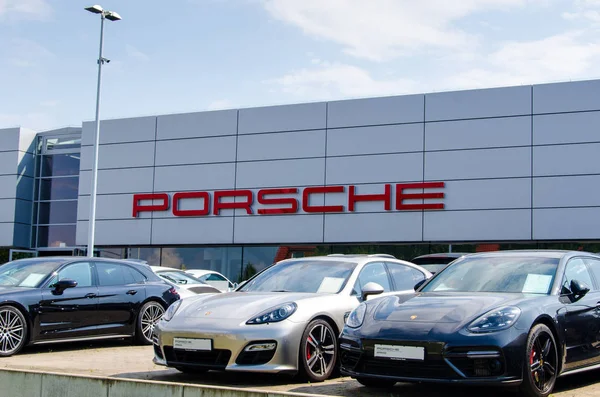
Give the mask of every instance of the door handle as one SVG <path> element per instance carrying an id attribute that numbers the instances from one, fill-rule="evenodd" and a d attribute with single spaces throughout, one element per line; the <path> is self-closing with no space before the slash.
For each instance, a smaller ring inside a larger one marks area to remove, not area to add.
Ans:
<path id="1" fill-rule="evenodd" d="M 93 293 L 89 293 L 84 296 L 87 298 L 93 298 L 97 297 L 97 294 Z"/>
<path id="2" fill-rule="evenodd" d="M 126 292 L 126 294 L 130 295 L 134 295 L 139 291 L 135 290 L 130 290 Z"/>

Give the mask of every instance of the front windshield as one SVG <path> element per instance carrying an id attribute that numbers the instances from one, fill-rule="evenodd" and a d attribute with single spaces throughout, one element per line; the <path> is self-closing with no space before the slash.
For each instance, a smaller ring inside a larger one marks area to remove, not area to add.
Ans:
<path id="1" fill-rule="evenodd" d="M 22 260 L 18 261 L 10 262 L 0 266 L 0 286 L 8 287 L 22 287 L 35 288 L 39 286 L 43 280 L 44 280 L 60 266 L 62 262 L 56 261 Z"/>
<path id="2" fill-rule="evenodd" d="M 341 291 L 356 266 L 355 263 L 336 261 L 302 260 L 294 260 L 296 261 L 284 262 L 275 265 L 262 272 L 237 291 L 244 292 L 289 292 L 312 293 L 327 293 L 334 294 Z"/>
<path id="3" fill-rule="evenodd" d="M 438 292 L 442 291 L 459 292 L 494 292 L 544 294 L 549 294 L 553 283 L 559 260 L 555 258 L 549 258 L 525 256 L 521 257 L 507 256 L 505 257 L 487 257 L 465 258 L 450 265 L 429 282 L 421 291 L 426 292 Z"/>
<path id="4" fill-rule="evenodd" d="M 158 275 L 174 283 L 190 285 L 191 284 L 205 284 L 202 281 L 184 272 L 172 271 L 162 271 L 157 273 Z"/>

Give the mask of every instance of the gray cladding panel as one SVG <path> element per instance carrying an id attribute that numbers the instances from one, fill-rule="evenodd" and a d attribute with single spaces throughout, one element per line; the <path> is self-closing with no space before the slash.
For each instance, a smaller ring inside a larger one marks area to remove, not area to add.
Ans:
<path id="1" fill-rule="evenodd" d="M 277 159 L 287 159 L 309 157 L 321 157 L 325 156 L 325 130 L 312 130 L 310 131 L 300 131 L 280 133 L 240 135 L 238 139 L 238 152 L 237 157 L 238 161 L 268 160 Z"/>
<path id="2" fill-rule="evenodd" d="M 531 114 L 531 87 L 522 87 L 494 88 L 493 89 L 460 91 L 428 94 L 426 96 L 426 107 L 425 111 L 426 121 L 451 120 L 491 117 L 516 116 Z"/>
<path id="3" fill-rule="evenodd" d="M 599 235 L 598 230 L 598 219 L 600 219 L 600 207 L 590 207 L 588 208 L 570 208 L 548 209 L 535 209 L 533 215 L 533 239 L 537 239 L 542 240 L 547 239 L 558 240 L 581 239 L 598 239 Z"/>
<path id="4" fill-rule="evenodd" d="M 281 160 L 275 161 L 242 162 L 237 164 L 237 188 L 282 187 L 292 186 L 293 187 L 302 187 L 312 185 L 322 185 L 324 182 L 325 158 L 317 158 L 315 159 Z"/>
<path id="5" fill-rule="evenodd" d="M 256 216 L 236 217 L 235 221 L 234 238 L 234 244 L 253 243 L 315 243 L 323 241 L 323 214 L 312 215 Z M 293 224 L 293 228 L 289 226 Z"/>
<path id="6" fill-rule="evenodd" d="M 531 175 L 531 151 L 530 147 L 520 148 L 488 149 L 439 152 L 426 152 L 425 157 L 425 180 L 439 180 L 485 178 L 520 177 L 527 177 Z"/>
<path id="7" fill-rule="evenodd" d="M 5 129 L 0 129 L 0 151 L 14 151 L 19 150 L 19 138 L 20 128 L 7 128 Z"/>
<path id="8" fill-rule="evenodd" d="M 424 95 L 407 95 L 403 96 L 336 101 L 328 103 L 328 118 L 327 122 L 328 128 L 362 126 L 418 122 L 424 121 Z"/>
<path id="9" fill-rule="evenodd" d="M 537 85 L 533 86 L 534 98 L 533 106 L 535 114 L 595 110 L 600 110 L 600 80 L 595 80 L 591 81 L 571 82 Z"/>
<path id="10" fill-rule="evenodd" d="M 15 212 L 16 208 L 16 199 L 0 199 L 0 223 L 15 222 L 15 218 L 16 214 Z"/>
<path id="11" fill-rule="evenodd" d="M 531 116 L 511 117 L 486 119 L 425 123 L 425 150 L 445 150 L 475 148 L 481 148 L 531 145 Z"/>
<path id="12" fill-rule="evenodd" d="M 233 189 L 235 185 L 235 163 L 225 163 L 221 164 L 206 164 L 186 166 L 177 166 L 157 167 L 155 170 L 154 191 L 158 192 L 197 191 L 203 191 L 217 189 Z"/>
<path id="13" fill-rule="evenodd" d="M 98 164 L 98 169 L 110 169 L 136 167 L 151 167 L 154 163 L 154 142 L 139 142 L 141 143 L 113 144 L 100 145 L 99 149 Z M 81 157 L 80 170 L 91 170 L 93 165 L 93 146 L 85 146 L 81 148 Z"/>
<path id="14" fill-rule="evenodd" d="M 0 247 L 9 247 L 13 246 L 14 242 L 14 238 L 15 224 L 11 222 L 12 223 L 0 223 Z M 0 212 L 1 210 L 1 203 L 0 205 Z"/>
<path id="15" fill-rule="evenodd" d="M 327 152 L 328 156 L 371 154 L 407 152 L 423 151 L 423 123 L 419 124 L 411 124 L 378 126 L 335 129 L 328 130 L 327 135 Z"/>
<path id="16" fill-rule="evenodd" d="M 18 170 L 18 166 L 19 156 L 20 152 L 16 151 L 9 152 L 0 152 L 0 175 L 12 175 L 16 174 Z"/>
<path id="17" fill-rule="evenodd" d="M 451 181 L 447 182 L 444 190 L 445 194 L 444 202 L 446 210 L 503 209 L 522 209 L 531 207 L 531 182 L 530 178 L 522 178 L 518 179 L 469 180 L 465 181 Z"/>
<path id="18" fill-rule="evenodd" d="M 152 192 L 153 172 L 153 168 L 133 168 L 129 169 L 103 170 L 98 171 L 98 177 L 97 194 L 139 193 Z M 80 173 L 79 186 L 79 195 L 89 195 L 91 188 L 91 171 L 83 171 Z"/>
<path id="19" fill-rule="evenodd" d="M 232 242 L 234 217 L 207 217 L 205 218 L 188 218 L 156 219 L 152 220 L 152 244 L 157 245 L 182 244 L 231 244 Z"/>
<path id="20" fill-rule="evenodd" d="M 216 111 L 203 112 L 158 116 L 157 127 L 157 140 L 169 139 L 192 138 L 214 136 L 235 135 L 237 128 L 237 110 L 222 110 Z"/>
<path id="21" fill-rule="evenodd" d="M 533 132 L 535 145 L 554 144 L 582 143 L 589 142 L 600 142 L 600 133 L 597 126 L 600 125 L 600 112 L 580 112 L 578 113 L 572 113 L 541 115 L 534 116 Z"/>
<path id="22" fill-rule="evenodd" d="M 567 207 L 590 206 L 600 206 L 600 198 L 598 192 L 598 188 L 600 185 L 600 175 L 593 175 L 589 176 L 546 177 L 533 179 L 534 197 L 534 208 L 547 207 Z"/>
<path id="23" fill-rule="evenodd" d="M 17 176 L 13 174 L 14 175 L 0 175 L 0 199 L 11 198 L 16 198 L 17 192 Z"/>
<path id="24" fill-rule="evenodd" d="M 145 117 L 110 120 L 101 120 L 100 125 L 100 144 L 131 142 L 147 141 L 151 141 L 155 139 L 156 121 L 156 117 L 153 116 L 149 117 Z M 90 122 L 84 122 L 82 126 L 82 145 L 94 145 L 95 122 Z"/>
<path id="25" fill-rule="evenodd" d="M 534 147 L 534 176 L 554 176 L 584 174 L 600 174 L 600 163 L 599 159 L 600 149 L 600 143 L 583 145 L 579 144 L 548 146 Z"/>
<path id="26" fill-rule="evenodd" d="M 483 241 L 506 240 L 529 240 L 531 236 L 531 209 L 521 209 L 519 210 L 469 211 L 449 211 L 425 212 L 424 217 L 424 241 Z"/>
<path id="27" fill-rule="evenodd" d="M 158 141 L 156 144 L 156 165 L 198 164 L 211 163 L 234 162 L 236 153 L 236 136 L 229 136 L 227 137 L 205 138 L 193 139 Z"/>
<path id="28" fill-rule="evenodd" d="M 422 227 L 422 212 L 389 212 L 384 213 L 342 214 L 329 214 L 325 215 L 325 230 L 324 243 L 349 242 L 374 242 L 397 241 L 421 241 Z"/>
<path id="29" fill-rule="evenodd" d="M 95 236 L 98 245 L 121 245 L 125 244 L 138 245 L 148 245 L 152 242 L 150 241 L 151 227 L 151 219 L 134 219 L 132 220 L 97 220 Z M 88 221 L 77 221 L 77 226 L 76 245 L 87 245 Z"/>
<path id="30" fill-rule="evenodd" d="M 423 177 L 423 153 L 406 153 L 404 154 L 372 155 L 368 156 L 336 157 L 327 159 L 327 184 L 353 184 L 368 183 L 421 181 Z"/>
<path id="31" fill-rule="evenodd" d="M 133 194 L 117 194 L 115 195 L 101 195 L 97 196 L 96 207 L 96 219 L 100 220 L 123 219 L 133 219 L 132 210 L 133 212 Z M 88 220 L 89 216 L 90 196 L 80 196 L 79 199 L 77 220 Z M 151 212 L 140 212 L 137 217 L 138 219 L 151 218 Z M 152 203 L 141 202 L 142 205 L 151 205 Z"/>
<path id="32" fill-rule="evenodd" d="M 323 129 L 326 128 L 326 103 L 310 103 L 306 104 L 288 105 L 245 109 L 239 110 L 239 119 L 238 134 L 291 131 L 298 130 Z"/>

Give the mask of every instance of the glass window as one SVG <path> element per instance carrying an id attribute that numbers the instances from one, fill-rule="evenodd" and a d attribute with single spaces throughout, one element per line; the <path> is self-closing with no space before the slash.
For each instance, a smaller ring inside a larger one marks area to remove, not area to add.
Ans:
<path id="1" fill-rule="evenodd" d="M 58 137 L 52 138 L 48 137 L 46 140 L 45 150 L 49 151 L 61 149 L 62 150 L 76 150 L 80 148 L 81 144 L 81 139 L 80 135 L 73 136 L 72 134 L 68 136 Z"/>
<path id="2" fill-rule="evenodd" d="M 597 284 L 600 285 L 600 260 L 598 259 L 586 258 L 586 262 L 587 262 L 592 273 L 593 274 Z M 592 288 L 593 288 L 591 284 L 590 286 Z"/>
<path id="3" fill-rule="evenodd" d="M 129 248 L 127 251 L 127 258 L 137 259 L 145 261 L 152 266 L 159 266 L 161 258 L 161 248 L 144 248 L 138 247 L 140 248 Z"/>
<path id="4" fill-rule="evenodd" d="M 242 267 L 242 247 L 197 247 L 175 248 L 162 248 L 160 266 L 186 270 L 189 269 L 201 269 L 217 271 L 229 278 L 238 279 L 240 275 Z"/>
<path id="5" fill-rule="evenodd" d="M 260 247 L 243 247 L 243 266 L 241 275 L 236 275 L 230 279 L 234 280 L 236 279 L 240 282 L 248 279 L 276 262 L 287 258 L 289 247 L 285 246 L 264 246 Z M 229 277 L 228 273 L 220 272 L 227 277 Z"/>
<path id="6" fill-rule="evenodd" d="M 225 278 L 217 274 L 211 273 L 199 278 L 203 281 L 227 281 Z"/>
<path id="7" fill-rule="evenodd" d="M 72 154 L 57 154 L 50 156 L 42 156 L 42 176 L 45 177 L 60 176 L 79 175 L 80 161 L 80 153 L 76 153 Z"/>
<path id="8" fill-rule="evenodd" d="M 366 265 L 362 269 L 356 282 L 354 287 L 353 294 L 360 294 L 360 293 L 365 285 L 370 282 L 374 282 L 380 285 L 384 290 L 385 293 L 391 291 L 391 285 L 390 287 L 389 277 L 385 267 L 383 263 L 378 262 L 374 262 Z"/>
<path id="9" fill-rule="evenodd" d="M 77 223 L 77 209 L 78 201 L 57 201 L 55 202 L 47 202 L 39 203 L 39 215 L 38 224 L 72 223 Z"/>
<path id="10" fill-rule="evenodd" d="M 130 273 L 130 279 L 132 280 L 131 283 L 143 283 L 146 281 L 146 277 L 142 273 L 137 270 L 127 266 L 123 268 Z M 126 276 L 126 280 L 127 278 L 129 276 Z"/>
<path id="11" fill-rule="evenodd" d="M 593 288 L 594 285 L 592 281 L 591 276 L 585 263 L 581 258 L 576 258 L 569 260 L 566 266 L 562 293 L 565 294 L 569 293 L 570 289 L 570 285 L 572 280 L 578 280 L 578 281 L 586 284 L 589 288 Z"/>
<path id="12" fill-rule="evenodd" d="M 40 181 L 40 191 L 39 200 L 45 201 L 50 200 L 78 199 L 79 176 L 75 177 L 55 178 L 42 178 Z"/>
<path id="13" fill-rule="evenodd" d="M 326 261 L 312 260 L 309 257 L 305 260 L 301 259 L 277 264 L 269 268 L 257 276 L 242 287 L 241 291 L 248 292 L 291 292 L 314 293 L 338 293 L 345 286 L 348 279 L 356 267 L 356 264 L 342 261 Z"/>
<path id="14" fill-rule="evenodd" d="M 38 247 L 67 247 L 75 245 L 76 229 L 76 225 L 53 225 L 49 226 L 42 226 L 38 227 Z"/>
<path id="15" fill-rule="evenodd" d="M 106 286 L 123 285 L 130 284 L 135 282 L 130 272 L 123 266 L 119 264 L 111 263 L 100 262 L 96 262 L 96 266 L 98 277 L 98 286 Z"/>
<path id="16" fill-rule="evenodd" d="M 396 263 L 387 262 L 388 268 L 395 287 L 395 291 L 413 290 L 415 284 L 425 278 L 424 274 L 408 266 Z"/>
<path id="17" fill-rule="evenodd" d="M 517 293 L 549 294 L 555 276 L 559 258 L 551 258 L 527 256 L 519 257 L 488 257 L 484 256 L 473 258 L 465 257 L 448 266 L 426 285 L 422 291 L 426 292 L 439 291 L 474 292 L 494 292 Z"/>
<path id="18" fill-rule="evenodd" d="M 51 282 L 53 283 L 58 280 L 67 279 L 71 279 L 77 281 L 77 287 L 88 287 L 92 286 L 92 281 L 91 268 L 89 263 L 85 262 L 81 262 L 68 265 L 64 268 L 59 271 L 57 277 Z"/>
<path id="19" fill-rule="evenodd" d="M 47 278 L 62 262 L 50 260 L 46 261 L 35 259 L 31 260 L 6 263 L 0 267 L 0 286 L 13 286 L 33 288 L 39 286 L 41 282 Z"/>
<path id="20" fill-rule="evenodd" d="M 206 284 L 200 280 L 189 274 L 182 271 L 170 270 L 160 270 L 156 272 L 159 276 L 172 282 L 178 284 Z"/>

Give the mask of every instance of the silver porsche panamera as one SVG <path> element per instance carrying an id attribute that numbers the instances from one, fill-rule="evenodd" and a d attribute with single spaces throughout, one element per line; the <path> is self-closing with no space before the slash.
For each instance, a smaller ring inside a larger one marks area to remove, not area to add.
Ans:
<path id="1" fill-rule="evenodd" d="M 259 273 L 233 292 L 217 294 L 204 294 L 184 299 L 171 306 L 154 328 L 154 363 L 190 373 L 198 373 L 214 370 L 301 374 L 313 382 L 328 379 L 336 367 L 338 355 L 337 338 L 349 314 L 361 301 L 390 293 L 413 293 L 415 283 L 432 276 L 428 271 L 418 266 L 387 255 L 331 255 L 325 256 L 290 259 L 279 262 Z"/>

